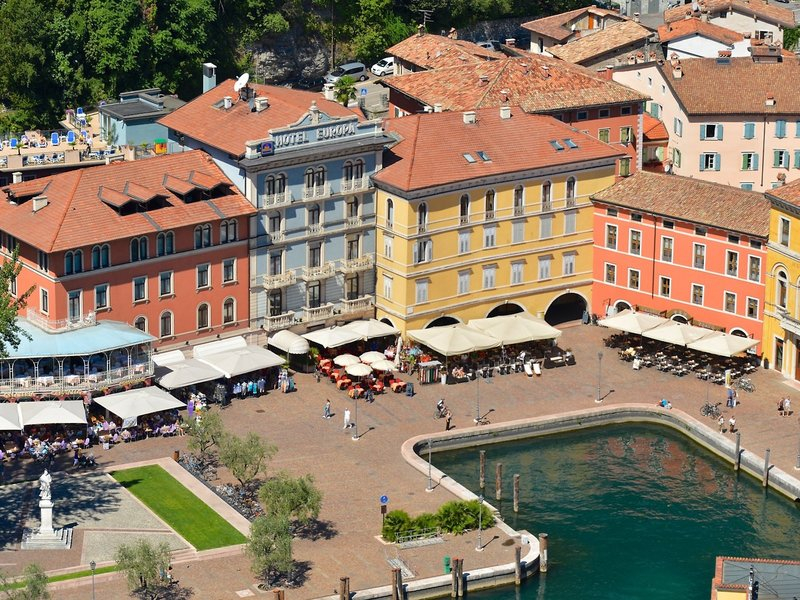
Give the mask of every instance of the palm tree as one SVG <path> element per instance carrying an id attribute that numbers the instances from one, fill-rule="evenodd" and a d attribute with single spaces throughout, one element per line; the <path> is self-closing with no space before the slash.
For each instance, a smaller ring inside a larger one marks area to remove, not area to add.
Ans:
<path id="1" fill-rule="evenodd" d="M 338 79 L 334 87 L 336 101 L 341 103 L 346 107 L 349 103 L 350 100 L 355 100 L 357 96 L 356 92 L 355 81 L 351 76 L 345 75 Z"/>

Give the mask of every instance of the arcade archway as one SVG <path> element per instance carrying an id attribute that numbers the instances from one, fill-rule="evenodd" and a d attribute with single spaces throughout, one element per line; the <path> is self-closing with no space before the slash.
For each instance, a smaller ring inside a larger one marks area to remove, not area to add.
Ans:
<path id="1" fill-rule="evenodd" d="M 584 312 L 587 308 L 587 301 L 579 294 L 570 292 L 562 295 L 557 298 L 551 303 L 546 312 L 544 318 L 547 323 L 554 326 L 565 322 L 579 320 L 582 318 Z"/>

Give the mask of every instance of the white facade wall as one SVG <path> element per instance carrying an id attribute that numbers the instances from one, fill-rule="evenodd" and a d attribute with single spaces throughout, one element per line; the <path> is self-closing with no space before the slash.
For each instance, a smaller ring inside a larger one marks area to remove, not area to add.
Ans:
<path id="1" fill-rule="evenodd" d="M 768 32 L 772 33 L 772 42 L 783 42 L 783 29 L 778 25 L 761 20 L 748 15 L 733 12 L 728 14 L 723 18 L 717 16 L 709 19 L 710 23 L 744 34 L 749 33 L 754 38 L 763 37 L 757 34 L 760 32 Z"/>

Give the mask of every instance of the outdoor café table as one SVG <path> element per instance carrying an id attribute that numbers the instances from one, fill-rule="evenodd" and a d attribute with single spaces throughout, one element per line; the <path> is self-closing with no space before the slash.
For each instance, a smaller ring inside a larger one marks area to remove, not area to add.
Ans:
<path id="1" fill-rule="evenodd" d="M 54 378 L 55 377 L 46 375 L 47 376 L 41 376 L 37 377 L 36 381 L 38 385 L 49 386 L 47 385 L 52 385 L 54 382 Z"/>
<path id="2" fill-rule="evenodd" d="M 23 387 L 30 387 L 31 385 L 31 378 L 29 377 L 25 376 L 23 377 L 19 377 L 15 378 L 15 381 L 18 386 Z"/>
<path id="3" fill-rule="evenodd" d="M 79 384 L 81 379 L 80 375 L 65 375 L 63 379 L 68 385 L 77 385 Z"/>

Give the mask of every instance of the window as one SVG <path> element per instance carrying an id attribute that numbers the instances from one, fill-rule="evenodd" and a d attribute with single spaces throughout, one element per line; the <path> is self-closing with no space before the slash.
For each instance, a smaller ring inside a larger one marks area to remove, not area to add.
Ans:
<path id="1" fill-rule="evenodd" d="M 789 247 L 790 231 L 790 222 L 787 218 L 780 217 L 780 234 L 779 242 L 780 244 Z"/>
<path id="2" fill-rule="evenodd" d="M 681 152 L 678 148 L 674 148 L 672 149 L 672 153 L 673 159 L 672 157 L 674 167 L 679 168 L 681 167 Z"/>
<path id="3" fill-rule="evenodd" d="M 702 236 L 706 236 L 707 234 L 707 229 L 704 227 L 700 226 L 696 226 L 695 229 L 695 235 Z"/>
<path id="4" fill-rule="evenodd" d="M 620 115 L 623 116 L 631 115 L 632 114 L 632 110 L 631 106 L 624 106 L 620 108 Z"/>
<path id="5" fill-rule="evenodd" d="M 491 220 L 495 218 L 495 194 L 494 190 L 487 190 L 485 197 L 485 220 Z"/>
<path id="6" fill-rule="evenodd" d="M 800 150 L 795 150 L 794 153 L 794 168 L 799 169 L 800 169 Z"/>
<path id="7" fill-rule="evenodd" d="M 359 217 L 359 203 L 357 198 L 353 197 L 347 200 L 346 207 L 346 216 L 350 219 L 355 219 Z"/>
<path id="8" fill-rule="evenodd" d="M 620 127 L 620 143 L 627 144 L 632 142 L 633 135 L 632 134 L 632 129 L 630 126 Z"/>
<path id="9" fill-rule="evenodd" d="M 611 284 L 616 284 L 616 265 L 607 263 L 605 265 L 605 282 Z"/>
<path id="10" fill-rule="evenodd" d="M 663 227 L 666 229 L 674 229 L 674 222 L 672 221 L 664 220 L 662 223 Z"/>
<path id="11" fill-rule="evenodd" d="M 758 319 L 759 315 L 759 302 L 757 298 L 747 297 L 747 317 L 755 319 Z"/>
<path id="12" fill-rule="evenodd" d="M 726 312 L 735 313 L 736 311 L 736 294 L 731 292 L 724 292 L 724 309 Z"/>
<path id="13" fill-rule="evenodd" d="M 496 281 L 496 266 L 492 265 L 488 266 L 483 266 L 483 289 L 494 289 Z"/>
<path id="14" fill-rule="evenodd" d="M 760 275 L 761 261 L 760 257 L 754 256 L 750 256 L 748 263 L 748 279 L 756 282 L 760 281 Z"/>
<path id="15" fill-rule="evenodd" d="M 131 262 L 135 262 L 148 259 L 148 238 L 143 236 L 143 237 L 132 239 L 130 245 Z"/>
<path id="16" fill-rule="evenodd" d="M 210 319 L 209 314 L 209 307 L 207 303 L 203 303 L 197 307 L 197 329 L 205 329 L 209 328 Z"/>
<path id="17" fill-rule="evenodd" d="M 673 121 L 673 130 L 675 134 L 679 137 L 681 137 L 682 136 L 683 126 L 682 120 L 676 117 L 675 117 Z"/>
<path id="18" fill-rule="evenodd" d="M 385 257 L 391 259 L 393 254 L 393 243 L 394 237 L 390 235 L 384 234 L 383 239 L 383 249 Z"/>
<path id="19" fill-rule="evenodd" d="M 524 262 L 513 262 L 511 265 L 511 284 L 515 285 L 523 283 L 524 277 Z"/>
<path id="20" fill-rule="evenodd" d="M 174 254 L 174 233 L 170 231 L 171 232 L 162 232 L 157 235 L 157 256 L 162 256 Z"/>
<path id="21" fill-rule="evenodd" d="M 640 286 L 640 272 L 635 269 L 628 269 L 628 286 L 629 288 L 638 290 Z"/>
<path id="22" fill-rule="evenodd" d="M 236 322 L 236 315 L 235 300 L 232 298 L 226 298 L 223 303 L 223 307 L 222 311 L 223 315 L 223 324 L 230 324 Z"/>
<path id="23" fill-rule="evenodd" d="M 139 277 L 135 277 L 132 284 L 133 288 L 133 302 L 139 302 L 147 300 L 147 276 L 141 276 Z"/>
<path id="24" fill-rule="evenodd" d="M 610 139 L 610 129 L 608 128 L 602 128 L 598 130 L 598 138 L 601 142 L 608 143 L 609 143 Z"/>
<path id="25" fill-rule="evenodd" d="M 542 184 L 541 195 L 541 211 L 547 211 L 551 210 L 552 190 L 552 185 L 550 181 L 546 181 Z"/>
<path id="26" fill-rule="evenodd" d="M 538 279 L 543 280 L 551 278 L 551 256 L 542 256 L 538 258 Z"/>
<path id="27" fill-rule="evenodd" d="M 575 253 L 567 253 L 562 256 L 562 274 L 566 276 L 567 275 L 573 275 L 575 271 Z"/>
<path id="28" fill-rule="evenodd" d="M 755 139 L 755 123 L 751 122 L 744 123 L 743 139 Z"/>
<path id="29" fill-rule="evenodd" d="M 795 136 L 796 138 L 800 137 L 800 120 L 799 120 L 795 122 Z"/>
<path id="30" fill-rule="evenodd" d="M 392 295 L 393 279 L 387 275 L 383 275 L 383 296 L 387 299 L 391 299 Z"/>
<path id="31" fill-rule="evenodd" d="M 617 249 L 617 229 L 618 229 L 616 225 L 606 224 L 606 247 L 612 249 Z"/>
<path id="32" fill-rule="evenodd" d="M 622 177 L 627 177 L 631 175 L 631 158 L 629 157 L 619 159 L 619 175 Z"/>
<path id="33" fill-rule="evenodd" d="M 458 250 L 459 254 L 464 254 L 470 252 L 470 239 L 471 231 L 461 231 L 458 235 Z"/>
<path id="34" fill-rule="evenodd" d="M 109 288 L 108 284 L 101 284 L 96 286 L 95 287 L 95 310 L 100 310 L 108 308 L 109 304 L 108 292 Z"/>
<path id="35" fill-rule="evenodd" d="M 514 208 L 513 212 L 514 216 L 521 216 L 524 212 L 524 189 L 522 185 L 514 187 L 513 208 Z"/>
<path id="36" fill-rule="evenodd" d="M 38 268 L 43 271 L 49 271 L 49 255 L 45 252 L 39 250 L 37 253 L 37 260 Z M 72 253 L 67 252 L 67 256 L 70 256 Z"/>
<path id="37" fill-rule="evenodd" d="M 307 224 L 310 233 L 316 233 L 319 231 L 320 221 L 320 209 L 319 205 L 313 204 L 315 205 L 309 205 L 306 210 Z"/>
<path id="38" fill-rule="evenodd" d="M 660 283 L 659 287 L 660 295 L 664 297 L 670 297 L 671 293 L 671 278 L 662 276 L 660 278 Z"/>
<path id="39" fill-rule="evenodd" d="M 460 295 L 469 293 L 470 287 L 470 271 L 460 271 L 458 274 L 458 284 L 457 293 Z"/>
<path id="40" fill-rule="evenodd" d="M 780 138 L 786 137 L 786 124 L 787 124 L 786 120 L 776 120 L 775 125 L 775 137 Z"/>
<path id="41" fill-rule="evenodd" d="M 223 244 L 236 241 L 237 239 L 237 223 L 236 219 L 230 219 L 228 220 L 223 220 L 220 225 L 220 244 Z"/>
<path id="42" fill-rule="evenodd" d="M 92 269 L 108 268 L 110 265 L 110 248 L 108 244 L 104 244 L 99 246 L 94 246 L 92 250 Z"/>
<path id="43" fill-rule="evenodd" d="M 553 215 L 544 215 L 540 217 L 540 239 L 548 238 L 552 237 L 552 231 Z"/>
<path id="44" fill-rule="evenodd" d="M 710 170 L 719 171 L 721 162 L 719 153 L 701 153 L 700 156 L 700 167 L 699 167 L 701 171 L 706 171 Z"/>
<path id="45" fill-rule="evenodd" d="M 274 237 L 278 237 L 281 232 L 281 228 L 282 218 L 280 213 L 271 213 L 268 217 L 268 231 L 270 235 Z"/>
<path id="46" fill-rule="evenodd" d="M 750 239 L 749 244 L 751 248 L 757 249 L 761 249 L 762 247 L 762 242 L 758 240 Z"/>
<path id="47" fill-rule="evenodd" d="M 353 274 L 347 276 L 345 280 L 345 296 L 347 300 L 354 300 L 359 298 L 359 278 L 358 274 Z"/>
<path id="48" fill-rule="evenodd" d="M 581 111 L 577 111 L 576 116 L 576 120 L 587 120 L 588 118 L 588 111 L 582 110 Z"/>
<path id="49" fill-rule="evenodd" d="M 463 225 L 469 223 L 469 197 L 467 194 L 463 194 L 460 199 L 460 216 L 459 223 Z"/>
<path id="50" fill-rule="evenodd" d="M 784 168 L 788 169 L 790 164 L 790 159 L 788 150 L 774 150 L 774 158 L 773 167 L 778 168 Z"/>
<path id="51" fill-rule="evenodd" d="M 417 218 L 418 232 L 422 233 L 427 230 L 428 218 L 427 204 L 421 203 L 417 210 Z"/>
<path id="52" fill-rule="evenodd" d="M 138 316 L 134 321 L 134 327 L 140 331 L 147 332 L 147 319 L 143 316 Z"/>
<path id="53" fill-rule="evenodd" d="M 69 321 L 74 322 L 79 321 L 82 317 L 82 292 L 78 290 L 68 292 L 68 317 Z"/>
<path id="54" fill-rule="evenodd" d="M 700 140 L 723 140 L 723 124 L 701 124 L 700 129 Z"/>
<path id="55" fill-rule="evenodd" d="M 162 297 L 170 295 L 173 293 L 173 274 L 172 270 L 167 272 L 161 272 L 159 275 L 159 296 Z"/>
<path id="56" fill-rule="evenodd" d="M 640 231 L 634 230 L 630 230 L 630 245 L 629 252 L 634 255 L 641 255 L 641 247 L 642 235 Z"/>
<path id="57" fill-rule="evenodd" d="M 392 199 L 387 199 L 386 204 L 386 224 L 387 228 L 391 229 L 393 228 L 394 214 L 394 204 Z"/>
<path id="58" fill-rule="evenodd" d="M 494 224 L 490 226 L 484 226 L 484 248 L 492 248 L 496 246 L 496 236 L 497 228 Z"/>
<path id="59" fill-rule="evenodd" d="M 740 188 L 746 191 L 753 191 L 754 182 L 743 182 L 740 184 Z"/>
<path id="60" fill-rule="evenodd" d="M 194 231 L 194 249 L 209 247 L 212 245 L 211 224 L 205 224 L 203 225 L 198 225 Z"/>
<path id="61" fill-rule="evenodd" d="M 322 305 L 321 292 L 321 284 L 317 281 L 308 284 L 307 289 L 307 306 L 310 308 L 318 308 Z"/>
<path id="62" fill-rule="evenodd" d="M 674 243 L 673 238 L 666 237 L 662 237 L 661 250 L 661 261 L 671 263 L 673 260 L 673 251 Z"/>
<path id="63" fill-rule="evenodd" d="M 223 260 L 222 265 L 222 283 L 224 284 L 234 282 L 236 277 L 235 270 L 235 266 L 236 262 L 234 258 L 232 258 Z"/>
<path id="64" fill-rule="evenodd" d="M 566 182 L 566 192 L 567 206 L 573 206 L 575 198 L 576 190 L 576 179 L 573 177 L 569 177 Z M 572 200 L 572 202 L 569 201 Z"/>
<path id="65" fill-rule="evenodd" d="M 40 311 L 44 314 L 49 314 L 49 295 L 47 290 L 40 288 Z"/>
<path id="66" fill-rule="evenodd" d="M 651 116 L 657 119 L 660 119 L 661 111 L 661 107 L 658 103 L 654 102 L 651 102 L 650 107 L 650 112 Z"/>
<path id="67" fill-rule="evenodd" d="M 274 175 L 266 176 L 264 189 L 266 196 L 273 198 L 277 196 L 285 194 L 286 184 L 286 176 L 282 174 L 272 176 Z"/>
<path id="68" fill-rule="evenodd" d="M 268 298 L 268 304 L 269 316 L 278 316 L 283 314 L 282 307 L 282 294 L 281 290 L 275 290 L 270 292 Z"/>
<path id="69" fill-rule="evenodd" d="M 564 212 L 564 235 L 572 234 L 576 232 L 577 216 L 577 211 L 573 210 Z"/>
<path id="70" fill-rule="evenodd" d="M 83 256 L 81 250 L 76 250 L 74 251 L 70 251 L 65 254 L 65 275 L 81 273 L 83 269 Z M 39 251 L 38 256 L 38 260 L 39 268 L 43 270 L 48 270 L 48 254 Z"/>
<path id="71" fill-rule="evenodd" d="M 741 154 L 741 170 L 746 171 L 754 171 L 758 170 L 758 154 L 751 152 L 746 152 Z"/>
<path id="72" fill-rule="evenodd" d="M 417 280 L 415 283 L 415 295 L 416 303 L 423 303 L 428 301 L 428 280 Z"/>
<path id="73" fill-rule="evenodd" d="M 322 247 L 320 243 L 316 243 L 308 246 L 308 266 L 313 268 L 321 266 L 321 251 Z"/>
<path id="74" fill-rule="evenodd" d="M 787 308 L 788 290 L 788 281 L 786 273 L 783 271 L 778 271 L 777 276 L 776 303 L 779 308 L 785 309 Z"/>
<path id="75" fill-rule="evenodd" d="M 196 285 L 197 289 L 202 289 L 210 287 L 210 266 L 207 262 L 206 264 L 198 265 L 196 268 Z"/>
<path id="76" fill-rule="evenodd" d="M 610 109 L 608 108 L 602 108 L 598 110 L 598 118 L 602 119 L 604 118 L 608 118 L 610 115 Z"/>
<path id="77" fill-rule="evenodd" d="M 617 209 L 612 208 L 608 208 L 606 209 L 608 217 L 609 216 L 616 217 L 618 216 L 618 212 Z"/>
<path id="78" fill-rule="evenodd" d="M 159 333 L 161 338 L 172 336 L 173 334 L 173 316 L 170 311 L 166 311 L 160 315 L 160 329 Z"/>
<path id="79" fill-rule="evenodd" d="M 413 263 L 416 264 L 428 262 L 432 262 L 432 240 L 419 240 L 413 247 Z"/>
<path id="80" fill-rule="evenodd" d="M 734 277 L 738 277 L 738 259 L 739 257 L 738 252 L 730 251 L 726 251 L 726 274 Z"/>
<path id="81" fill-rule="evenodd" d="M 704 287 L 698 284 L 692 284 L 691 303 L 698 305 L 703 305 Z"/>
<path id="82" fill-rule="evenodd" d="M 349 236 L 346 240 L 346 260 L 353 260 L 359 258 L 360 254 L 360 236 L 355 235 L 353 236 Z"/>
<path id="83" fill-rule="evenodd" d="M 17 278 L 12 276 L 9 280 L 9 292 L 12 297 L 16 297 L 17 295 Z"/>
<path id="84" fill-rule="evenodd" d="M 693 262 L 694 268 L 701 269 L 705 269 L 705 260 L 706 246 L 702 244 L 693 244 Z"/>

